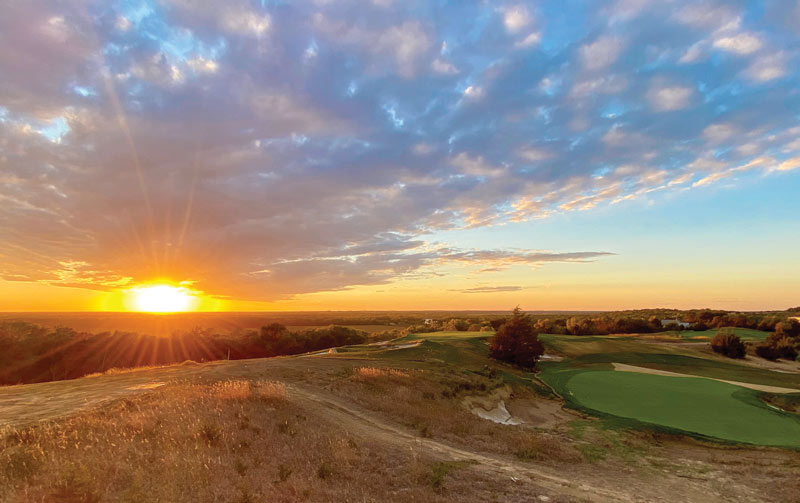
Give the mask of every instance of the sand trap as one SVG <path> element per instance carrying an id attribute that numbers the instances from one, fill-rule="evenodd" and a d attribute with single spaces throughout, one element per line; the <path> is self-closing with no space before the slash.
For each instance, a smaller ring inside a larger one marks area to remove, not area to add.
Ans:
<path id="1" fill-rule="evenodd" d="M 521 424 L 521 422 L 515 419 L 508 411 L 503 400 L 501 400 L 494 409 L 487 410 L 482 407 L 474 407 L 470 409 L 472 413 L 480 417 L 500 424 L 513 425 Z"/>
<path id="2" fill-rule="evenodd" d="M 422 342 L 422 340 L 419 340 L 414 342 L 397 345 L 392 346 L 388 347 L 388 350 L 397 350 L 411 348 L 419 346 Z"/>
<path id="3" fill-rule="evenodd" d="M 621 371 L 641 373 L 675 377 L 692 377 L 709 379 L 734 385 L 755 390 L 774 393 L 800 393 L 800 389 L 795 389 L 733 381 L 712 378 L 701 376 L 691 375 L 653 369 L 618 363 L 613 363 L 614 370 Z"/>
<path id="4" fill-rule="evenodd" d="M 327 355 L 332 354 L 337 354 L 338 352 L 336 348 L 329 348 L 331 349 L 327 349 L 304 355 L 301 356 L 304 357 L 311 357 Z"/>
<path id="5" fill-rule="evenodd" d="M 554 361 L 558 362 L 563 360 L 563 357 L 555 355 L 544 354 L 540 356 L 540 360 L 553 361 Z"/>

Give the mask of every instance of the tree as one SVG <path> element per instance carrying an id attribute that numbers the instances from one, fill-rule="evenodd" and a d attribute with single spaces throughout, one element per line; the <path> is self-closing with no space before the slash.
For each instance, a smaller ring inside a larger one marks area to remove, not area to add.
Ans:
<path id="1" fill-rule="evenodd" d="M 719 330 L 711 342 L 711 346 L 713 351 L 724 355 L 731 358 L 744 358 L 746 351 L 746 347 L 739 337 L 735 335 L 732 329 L 723 328 Z"/>
<path id="2" fill-rule="evenodd" d="M 775 326 L 775 333 L 782 337 L 788 337 L 792 338 L 800 336 L 800 323 L 794 319 L 790 319 L 785 321 L 777 323 Z"/>
<path id="3" fill-rule="evenodd" d="M 534 368 L 539 358 L 544 352 L 544 347 L 540 341 L 529 316 L 525 314 L 518 307 L 513 310 L 512 318 L 503 324 L 490 341 L 490 354 L 493 358 L 520 366 L 524 368 Z"/>

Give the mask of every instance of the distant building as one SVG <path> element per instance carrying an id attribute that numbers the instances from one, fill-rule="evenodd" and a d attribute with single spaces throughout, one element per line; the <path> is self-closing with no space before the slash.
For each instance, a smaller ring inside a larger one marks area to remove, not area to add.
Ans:
<path id="1" fill-rule="evenodd" d="M 431 319 L 425 319 L 424 321 L 424 325 L 431 325 L 433 324 L 433 320 Z"/>
<path id="2" fill-rule="evenodd" d="M 692 323 L 684 322 L 681 321 L 677 319 L 662 319 L 664 320 L 660 320 L 662 328 L 663 327 L 664 327 L 671 324 L 676 324 L 682 327 L 683 328 L 690 328 L 694 325 Z"/>

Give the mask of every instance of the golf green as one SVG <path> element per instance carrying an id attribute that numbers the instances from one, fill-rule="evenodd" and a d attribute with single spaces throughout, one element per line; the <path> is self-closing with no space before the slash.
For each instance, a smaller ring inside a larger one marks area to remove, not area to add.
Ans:
<path id="1" fill-rule="evenodd" d="M 566 382 L 566 389 L 581 406 L 600 412 L 724 440 L 764 445 L 800 447 L 800 419 L 769 408 L 758 399 L 758 392 L 737 386 L 708 379 L 689 377 L 672 377 L 616 371 L 588 371 L 577 373 Z"/>

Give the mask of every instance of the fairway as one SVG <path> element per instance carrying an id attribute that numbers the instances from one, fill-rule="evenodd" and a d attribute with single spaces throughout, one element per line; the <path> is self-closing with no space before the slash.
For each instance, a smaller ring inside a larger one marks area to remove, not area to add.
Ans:
<path id="1" fill-rule="evenodd" d="M 724 440 L 774 446 L 800 447 L 800 419 L 772 410 L 758 400 L 758 392 L 733 385 L 699 378 L 669 377 L 654 375 L 600 370 L 575 373 L 566 383 L 567 390 L 580 405 L 604 413 Z"/>
<path id="2" fill-rule="evenodd" d="M 667 336 L 678 337 L 687 340 L 709 340 L 716 336 L 720 329 L 708 329 L 710 330 L 699 331 L 685 330 L 678 332 L 672 331 L 653 334 L 655 336 Z M 761 341 L 765 340 L 769 333 L 764 331 L 752 329 L 735 327 L 726 327 L 727 330 L 732 330 L 736 336 L 745 341 Z"/>

